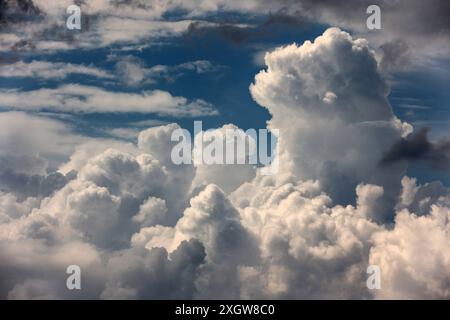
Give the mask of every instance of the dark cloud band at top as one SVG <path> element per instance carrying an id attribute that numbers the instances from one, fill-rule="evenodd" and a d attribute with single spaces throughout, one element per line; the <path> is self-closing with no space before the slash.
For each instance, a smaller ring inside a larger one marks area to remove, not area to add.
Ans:
<path id="1" fill-rule="evenodd" d="M 381 164 L 385 165 L 404 160 L 411 161 L 422 161 L 435 169 L 446 170 L 450 168 L 450 139 L 448 138 L 433 142 L 428 139 L 429 128 L 423 128 L 407 137 L 402 139 L 394 144 L 386 153 L 381 160 Z"/>

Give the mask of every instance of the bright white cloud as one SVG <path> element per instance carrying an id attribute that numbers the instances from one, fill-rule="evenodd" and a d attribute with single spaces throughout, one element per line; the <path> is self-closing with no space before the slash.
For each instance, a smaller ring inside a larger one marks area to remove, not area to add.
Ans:
<path id="1" fill-rule="evenodd" d="M 280 169 L 287 174 L 292 174 L 301 179 L 319 179 L 324 189 L 338 203 L 347 203 L 354 199 L 354 191 L 359 182 L 381 185 L 385 190 L 387 205 L 392 206 L 400 189 L 400 181 L 403 174 L 402 168 L 380 167 L 379 162 L 384 152 L 396 141 L 411 130 L 409 124 L 403 124 L 395 117 L 387 100 L 387 85 L 378 71 L 375 58 L 365 39 L 354 39 L 348 34 L 336 28 L 330 28 L 313 42 L 307 41 L 301 46 L 294 44 L 279 48 L 264 56 L 267 68 L 256 75 L 250 90 L 256 102 L 268 109 L 272 116 L 269 122 L 269 128 L 280 129 Z M 388 209 L 383 210 L 387 215 Z M 387 218 L 380 215 L 381 219 Z"/>
<path id="2" fill-rule="evenodd" d="M 450 199 L 447 199 L 447 206 L 432 205 L 430 213 L 426 216 L 419 217 L 405 209 L 397 214 L 394 229 L 378 233 L 374 237 L 374 244 L 370 252 L 370 263 L 380 266 L 382 279 L 381 290 L 376 290 L 376 297 L 383 299 L 450 299 L 450 207 L 449 209 Z"/>
<path id="3" fill-rule="evenodd" d="M 194 137 L 194 146 L 192 152 L 192 156 L 193 162 L 196 168 L 196 174 L 192 184 L 192 188 L 197 188 L 201 186 L 205 186 L 212 183 L 216 185 L 226 192 L 232 191 L 245 182 L 252 180 L 256 175 L 256 164 L 249 164 L 250 155 L 257 154 L 256 141 L 242 130 L 231 124 L 227 124 L 216 130 L 209 130 Z M 200 160 L 204 156 L 203 151 L 205 147 L 212 143 L 216 138 L 223 147 L 214 151 L 214 158 L 222 159 L 221 164 L 205 164 Z M 222 164 L 226 162 L 227 150 L 233 150 L 234 155 L 233 164 Z M 237 152 L 240 145 L 244 145 L 245 149 L 243 153 Z M 246 163 L 244 164 L 236 164 L 238 163 Z"/>

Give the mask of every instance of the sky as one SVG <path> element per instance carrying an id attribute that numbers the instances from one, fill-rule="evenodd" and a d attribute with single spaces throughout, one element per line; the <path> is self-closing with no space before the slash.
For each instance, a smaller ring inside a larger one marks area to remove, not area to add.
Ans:
<path id="1" fill-rule="evenodd" d="M 220 0 L 182 1 L 105 0 L 84 1 L 0 0 L 0 298 L 5 299 L 193 299 L 204 298 L 249 299 L 387 299 L 450 299 L 450 96 L 450 33 L 448 1 L 377 1 L 381 11 L 381 29 L 369 30 L 366 24 L 369 1 L 224 1 Z M 193 133 L 194 121 L 201 121 L 204 128 L 219 133 L 229 128 L 278 130 L 277 145 L 278 172 L 269 176 L 262 174 L 262 168 L 247 164 L 208 165 L 204 164 L 175 165 L 171 158 L 171 132 L 182 127 Z M 79 265 L 83 279 L 82 290 L 67 290 L 66 267 Z M 81 30 L 68 30 L 66 9 L 74 3 L 81 9 Z M 382 288 L 373 290 L 366 286 L 368 265 L 380 266 Z"/>

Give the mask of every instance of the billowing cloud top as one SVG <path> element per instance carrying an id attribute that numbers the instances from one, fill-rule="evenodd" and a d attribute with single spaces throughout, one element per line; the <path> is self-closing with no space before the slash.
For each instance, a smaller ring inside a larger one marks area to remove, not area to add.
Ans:
<path id="1" fill-rule="evenodd" d="M 268 129 L 280 129 L 278 140 L 280 172 L 273 176 L 260 175 L 260 168 L 219 166 L 175 165 L 170 158 L 172 147 L 171 134 L 179 124 L 160 125 L 139 132 L 137 144 L 83 137 L 59 121 L 19 112 L 1 113 L 0 169 L 0 297 L 14 299 L 49 298 L 100 298 L 104 299 L 175 298 L 450 298 L 450 191 L 441 184 L 417 185 L 415 180 L 405 177 L 405 162 L 382 164 L 384 156 L 399 139 L 407 139 L 413 128 L 396 118 L 386 98 L 389 90 L 367 41 L 354 38 L 337 28 L 330 28 L 314 41 L 280 47 L 265 55 L 266 68 L 256 75 L 250 91 L 255 101 L 271 113 Z M 154 112 L 185 108 L 186 100 L 157 91 L 144 93 L 116 93 L 106 102 L 104 92 L 87 86 L 65 85 L 35 91 L 37 99 L 27 99 L 29 93 L 3 89 L 0 94 L 9 105 L 30 111 L 58 103 L 75 112 L 92 108 L 111 108 L 120 113 L 119 101 L 128 99 L 138 113 L 147 108 L 147 101 Z M 67 291 L 65 270 L 68 265 L 80 265 L 83 276 L 83 290 Z M 381 270 L 381 290 L 369 290 L 366 285 L 368 265 L 378 265 Z M 33 124 L 36 131 L 30 143 L 12 122 Z M 129 14 L 145 16 L 140 6 L 120 11 L 122 20 Z M 68 161 L 50 164 L 46 156 L 70 154 Z M 54 148 L 34 149 L 45 139 L 53 145 L 63 144 L 67 149 Z M 104 12 L 103 2 L 89 2 L 90 13 Z M 47 13 L 54 9 L 43 1 L 37 6 Z M 70 66 L 62 65 L 58 78 L 72 71 Z M 58 177 L 48 175 L 50 168 L 60 165 Z M 254 6 L 241 1 L 239 8 L 250 11 Z M 107 76 L 87 67 L 82 73 Z M 208 107 L 200 102 L 188 110 Z M 152 14 L 157 14 L 165 8 L 156 6 Z M 140 28 L 130 24 L 125 32 Z M 234 127 L 231 123 L 218 130 Z M 48 66 L 33 64 L 42 69 Z"/>

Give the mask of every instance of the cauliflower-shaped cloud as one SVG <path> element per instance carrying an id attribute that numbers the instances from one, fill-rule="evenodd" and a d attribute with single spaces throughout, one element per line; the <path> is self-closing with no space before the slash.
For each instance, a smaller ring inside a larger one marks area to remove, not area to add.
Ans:
<path id="1" fill-rule="evenodd" d="M 255 100 L 270 111 L 269 129 L 280 129 L 278 143 L 280 172 L 273 176 L 261 175 L 259 169 L 245 166 L 230 170 L 229 166 L 176 165 L 171 160 L 172 132 L 180 127 L 176 124 L 154 127 L 140 132 L 137 145 L 102 140 L 80 141 L 67 161 L 59 166 L 64 183 L 57 177 L 48 178 L 47 161 L 33 161 L 37 145 L 29 144 L 31 152 L 20 154 L 21 161 L 6 157 L 18 147 L 0 143 L 0 161 L 22 177 L 37 175 L 48 192 L 32 193 L 8 185 L 0 190 L 0 297 L 14 299 L 53 298 L 183 298 L 449 298 L 450 258 L 449 225 L 450 191 L 438 182 L 418 186 L 415 180 L 404 176 L 404 164 L 379 165 L 383 154 L 396 141 L 411 132 L 411 127 L 395 117 L 386 98 L 388 88 L 379 71 L 373 54 L 365 40 L 355 39 L 339 29 L 331 28 L 313 42 L 279 48 L 266 55 L 267 68 L 258 74 L 250 89 Z M 84 277 L 82 290 L 69 291 L 65 285 L 67 265 L 80 265 Z M 51 122 L 44 136 L 32 137 L 37 142 L 47 139 L 61 144 L 65 137 L 78 138 L 56 123 Z M 382 289 L 373 292 L 366 287 L 367 267 L 371 264 L 380 265 Z M 11 117 L 39 126 L 46 125 L 42 120 L 15 113 Z M 0 130 L 7 138 L 12 130 L 3 116 L 4 127 Z M 235 126 L 226 125 L 218 131 Z M 44 155 L 56 150 L 46 149 Z"/>

